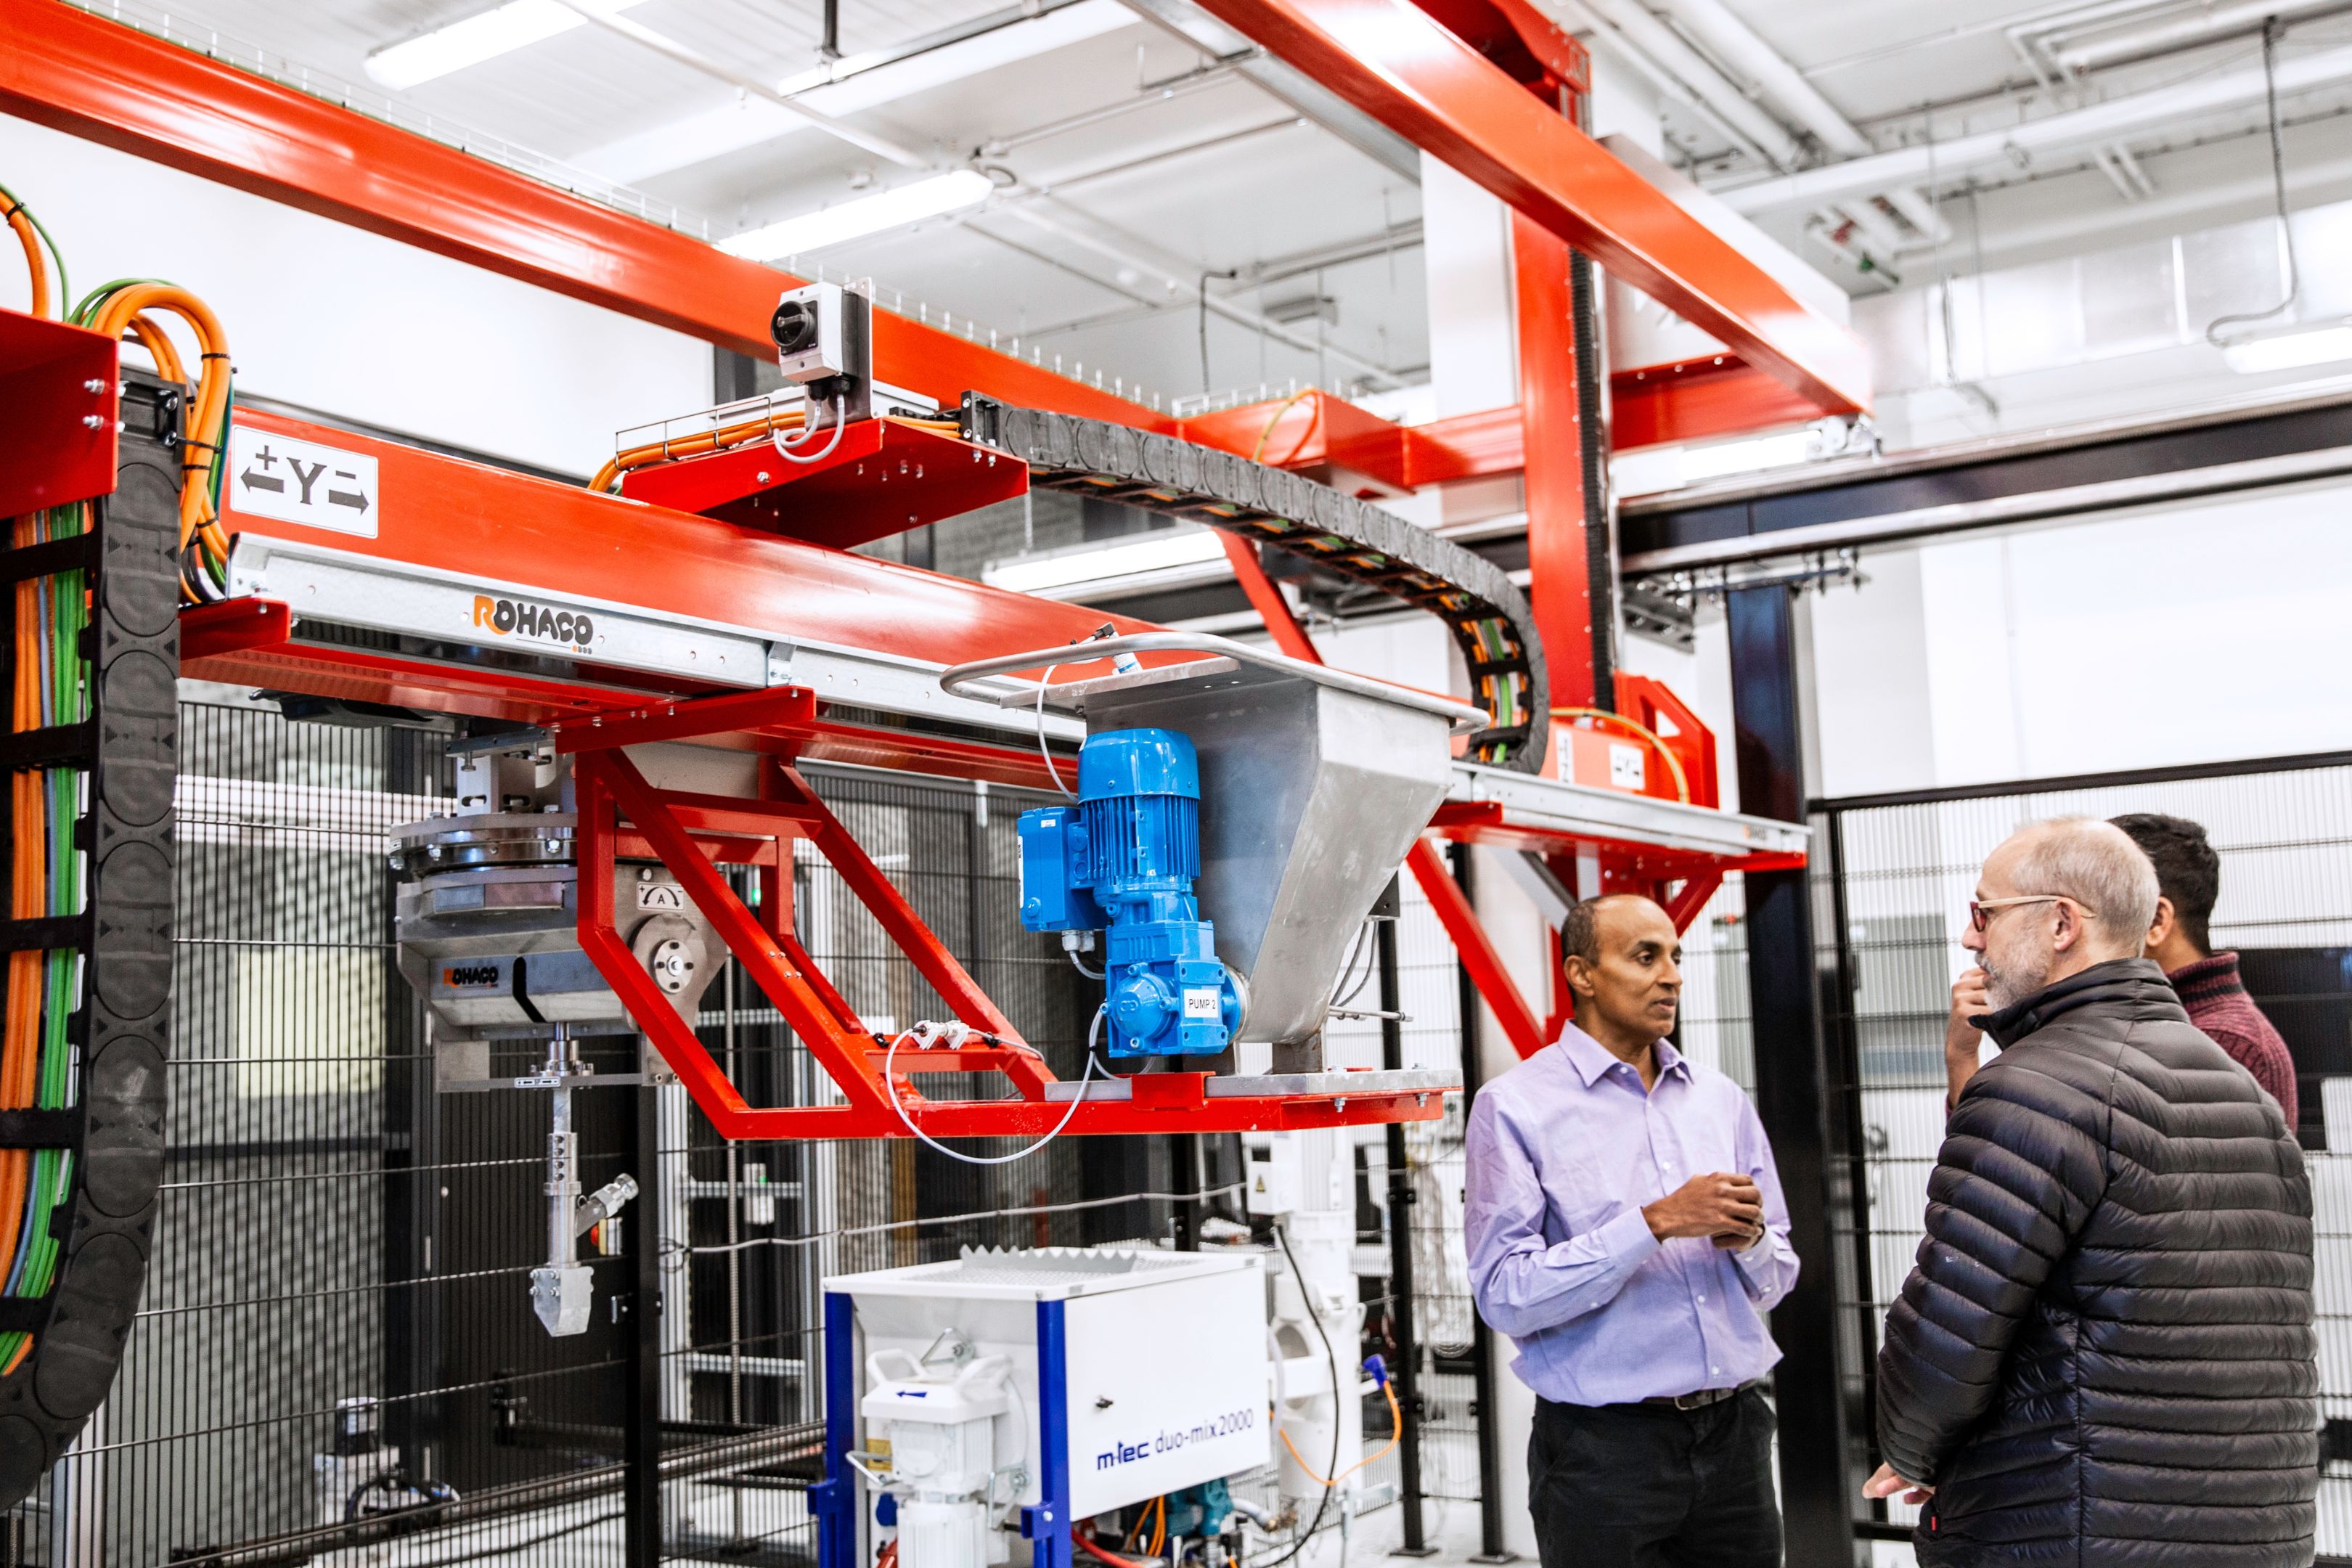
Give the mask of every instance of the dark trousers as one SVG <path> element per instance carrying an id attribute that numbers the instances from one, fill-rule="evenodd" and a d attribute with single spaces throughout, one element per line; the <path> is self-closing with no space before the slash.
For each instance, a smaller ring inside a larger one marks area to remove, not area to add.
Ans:
<path id="1" fill-rule="evenodd" d="M 1750 1389 L 1728 1400 L 1691 1411 L 1652 1405 L 1588 1407 L 1538 1401 L 1529 1448 L 1529 1497 L 1542 1568 L 1776 1568 L 1781 1560 L 1781 1524 L 1771 1476 L 1772 1413 L 1760 1390 Z"/>

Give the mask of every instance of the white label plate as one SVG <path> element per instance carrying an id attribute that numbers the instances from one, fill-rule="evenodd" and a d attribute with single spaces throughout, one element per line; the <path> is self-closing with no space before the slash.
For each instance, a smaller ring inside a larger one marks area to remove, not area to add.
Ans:
<path id="1" fill-rule="evenodd" d="M 224 478 L 224 500 L 228 510 L 370 538 L 377 537 L 380 501 L 377 460 L 373 457 L 232 424 L 227 470 Z"/>

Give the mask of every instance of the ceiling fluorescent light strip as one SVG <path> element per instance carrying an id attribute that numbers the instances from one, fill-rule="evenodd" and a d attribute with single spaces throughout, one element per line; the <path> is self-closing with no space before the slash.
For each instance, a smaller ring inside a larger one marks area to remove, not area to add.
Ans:
<path id="1" fill-rule="evenodd" d="M 411 38 L 373 50 L 363 63 L 367 75 L 388 90 L 402 91 L 584 26 L 588 18 L 558 0 L 509 0 L 504 4 Z M 604 0 L 613 11 L 622 10 L 637 0 Z"/>
<path id="2" fill-rule="evenodd" d="M 2231 369 L 2240 374 L 2257 374 L 2352 360 L 2352 324 L 2338 323 L 2296 331 L 2267 335 L 2224 344 L 2222 353 Z"/>
<path id="3" fill-rule="evenodd" d="M 995 187 L 989 176 L 974 170 L 958 170 L 750 230 L 719 242 L 719 248 L 753 260 L 769 261 L 804 255 L 985 202 Z"/>

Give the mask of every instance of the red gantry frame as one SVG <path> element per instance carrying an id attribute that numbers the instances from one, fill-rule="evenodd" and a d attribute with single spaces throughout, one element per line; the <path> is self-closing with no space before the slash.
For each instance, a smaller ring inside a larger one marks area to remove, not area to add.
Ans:
<path id="1" fill-rule="evenodd" d="M 1443 1113 L 1438 1091 L 1376 1087 L 1300 1095 L 1213 1095 L 1208 1074 L 1168 1071 L 1122 1079 L 1118 1099 L 1053 1099 L 1054 1075 L 804 781 L 797 765 L 808 758 L 1039 788 L 1051 783 L 1045 760 L 1026 741 L 974 739 L 890 725 L 794 684 L 740 690 L 581 662 L 554 669 L 496 664 L 479 635 L 454 626 L 443 646 L 306 630 L 300 605 L 248 596 L 183 611 L 183 672 L 198 679 L 544 727 L 575 760 L 583 945 L 722 1136 L 738 1139 L 906 1136 L 909 1119 L 934 1138 L 1271 1130 L 1433 1119 Z M 775 532 L 798 509 L 788 485 L 763 489 L 762 528 L 587 490 L 274 415 L 239 409 L 238 424 L 374 458 L 379 485 L 373 535 L 354 535 L 241 513 L 232 477 L 222 521 L 241 542 L 328 549 L 459 584 L 521 584 L 544 599 L 767 627 L 782 637 L 889 651 L 940 667 L 1080 641 L 1108 619 L 1123 632 L 1154 628 L 1090 608 L 1005 592 Z M 843 1091 L 840 1106 L 750 1106 L 632 956 L 614 923 L 610 868 L 620 858 L 656 858 L 678 878 L 728 948 Z M 793 840 L 809 839 L 960 1020 L 984 1036 L 952 1050 L 901 1048 L 886 1079 L 887 1039 L 871 1033 L 797 941 L 791 896 Z M 1431 835 L 1538 852 L 1562 867 L 1598 855 L 1605 886 L 1653 892 L 1685 924 L 1728 869 L 1785 868 L 1797 855 L 1711 856 L 1528 826 L 1491 802 L 1443 806 Z M 988 449 L 911 426 L 870 434 L 909 467 L 887 490 L 836 467 L 808 480 L 832 527 L 877 535 L 932 483 L 1020 489 L 1026 474 Z M 1513 1047 L 1528 1055 L 1551 1037 L 1519 994 L 1463 892 L 1426 837 L 1408 861 Z M 687 741 L 761 753 L 755 799 L 657 790 L 629 758 L 629 746 Z M 88 348 L 87 335 L 0 310 L 0 407 L 29 407 L 56 398 L 51 355 Z M 43 446 L 23 426 L 0 426 L 0 467 L 62 500 L 100 468 L 76 443 Z M 1235 570 L 1286 653 L 1317 655 L 1250 550 L 1234 549 Z M 941 1073 L 996 1075 L 1013 1093 L 1010 1099 L 931 1100 L 912 1079 Z M 718 873 L 720 864 L 756 867 L 762 892 L 755 910 Z M 721 453 L 688 463 L 743 468 L 741 453 Z M 692 494 L 697 477 L 673 470 L 674 493 Z M 1064 679 L 1099 673 L 1073 662 Z"/>

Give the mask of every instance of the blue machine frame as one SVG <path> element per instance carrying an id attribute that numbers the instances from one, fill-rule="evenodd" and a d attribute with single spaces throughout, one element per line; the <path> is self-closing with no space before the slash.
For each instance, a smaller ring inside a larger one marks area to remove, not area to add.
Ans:
<path id="1" fill-rule="evenodd" d="M 824 1424 L 825 1479 L 810 1488 L 808 1507 L 818 1527 L 818 1568 L 866 1568 L 859 1560 L 860 1520 L 856 1475 L 845 1457 L 856 1444 L 857 1393 L 853 1299 L 845 1293 L 826 1292 L 824 1303 Z M 1043 1300 L 1036 1304 L 1036 1338 L 1039 1371 L 1040 1502 L 1022 1509 L 1021 1533 L 1033 1543 L 1033 1568 L 1072 1568 L 1065 1302 Z"/>

